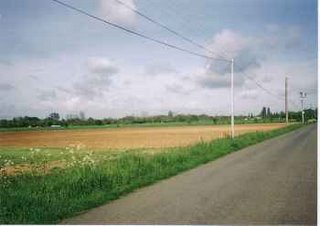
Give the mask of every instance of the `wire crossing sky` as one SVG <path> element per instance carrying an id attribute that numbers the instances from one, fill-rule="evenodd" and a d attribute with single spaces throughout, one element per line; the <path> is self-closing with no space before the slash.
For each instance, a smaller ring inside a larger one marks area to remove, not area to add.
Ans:
<path id="1" fill-rule="evenodd" d="M 60 1 L 56 0 L 52 0 L 52 1 L 71 9 L 79 13 L 83 14 L 101 22 L 106 23 L 106 24 L 122 30 L 129 33 L 137 36 L 151 41 L 177 50 L 193 55 L 207 59 L 221 61 L 228 61 L 228 60 L 221 58 L 214 58 L 214 57 L 201 54 L 194 52 L 188 50 L 172 44 L 155 39 L 145 35 L 126 28 L 117 24 L 104 20 L 98 17 L 84 11 L 75 7 Z"/>
<path id="2" fill-rule="evenodd" d="M 153 19 L 139 11 L 135 9 L 130 6 L 119 0 L 113 0 L 115 1 L 127 8 L 136 13 L 140 16 L 153 23 L 163 28 L 171 33 L 188 42 L 200 48 L 205 50 L 211 54 L 213 55 L 217 55 L 214 52 L 201 44 L 198 43 L 190 38 L 187 37 L 174 30 L 163 24 Z M 217 57 L 221 58 L 225 58 L 226 57 L 220 56 Z"/>
<path id="3" fill-rule="evenodd" d="M 171 33 L 188 42 L 202 49 L 203 49 L 212 54 L 214 55 L 216 54 L 209 49 L 189 38 L 185 36 L 163 24 L 153 19 L 137 10 L 128 5 L 123 2 L 119 0 L 113 0 L 115 1 L 142 17 L 151 22 L 163 28 Z M 283 101 L 284 97 L 283 95 L 278 95 L 273 93 L 258 82 L 254 79 L 241 71 L 244 69 L 240 68 L 239 69 L 244 76 L 251 80 L 260 88 L 269 94 L 282 101 Z M 217 56 L 221 58 L 227 58 L 224 56 Z M 226 54 L 226 50 L 224 50 L 224 54 Z M 52 1 L 56 1 L 58 0 L 54 0 Z M 280 97 L 281 99 L 278 98 Z M 293 103 L 295 102 L 290 102 Z"/>
<path id="4" fill-rule="evenodd" d="M 165 114 L 170 110 L 176 113 L 186 113 L 220 115 L 228 115 L 230 111 L 230 62 L 207 60 L 208 56 L 235 59 L 235 114 L 259 113 L 263 106 L 270 107 L 272 111 L 284 111 L 284 77 L 289 76 L 289 110 L 299 110 L 293 103 L 299 103 L 299 91 L 306 92 L 305 106 L 316 107 L 317 99 L 317 24 L 316 1 L 284 0 L 201 0 L 197 1 L 185 0 L 92 0 L 66 0 L 62 2 L 83 11 L 105 22 L 97 23 L 85 16 L 66 9 L 57 4 L 58 0 L 39 1 L 35 0 L 0 1 L 0 71 L 1 75 L 0 88 L 0 118 L 28 115 L 44 117 L 54 110 L 63 115 L 84 111 L 88 117 L 121 117 L 127 115 L 142 115 Z M 105 21 L 128 30 L 125 32 L 106 25 Z M 134 37 L 126 33 L 142 35 L 144 39 Z M 194 57 L 196 53 L 202 57 Z"/>

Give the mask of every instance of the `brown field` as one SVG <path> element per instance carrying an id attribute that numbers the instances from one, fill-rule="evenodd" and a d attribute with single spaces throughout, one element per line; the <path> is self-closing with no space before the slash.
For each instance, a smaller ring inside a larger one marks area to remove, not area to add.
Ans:
<path id="1" fill-rule="evenodd" d="M 0 147 L 52 147 L 57 148 L 80 144 L 91 149 L 105 149 L 150 148 L 158 148 L 167 147 L 184 146 L 198 142 L 202 140 L 207 141 L 227 135 L 229 133 L 230 125 L 222 125 L 220 126 L 186 126 L 180 127 L 134 128 L 95 129 L 71 130 L 35 131 L 7 132 L 0 132 Z M 271 124 L 258 124 L 236 125 L 235 128 L 236 135 L 237 135 L 249 132 L 270 130 L 286 126 L 285 124 L 277 123 L 273 123 Z"/>

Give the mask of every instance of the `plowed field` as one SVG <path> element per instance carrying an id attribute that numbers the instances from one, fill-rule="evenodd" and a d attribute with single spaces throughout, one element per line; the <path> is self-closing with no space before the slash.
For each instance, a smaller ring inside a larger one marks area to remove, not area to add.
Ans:
<path id="1" fill-rule="evenodd" d="M 174 127 L 130 128 L 98 129 L 64 130 L 38 131 L 4 132 L 0 132 L 0 147 L 65 147 L 69 145 L 74 145 L 81 144 L 92 149 L 112 149 L 135 148 L 156 148 L 167 147 L 184 146 L 198 142 L 202 140 L 207 141 L 227 135 L 230 129 L 230 125 L 223 125 L 219 126 L 188 126 Z M 286 126 L 285 124 L 277 123 L 271 124 L 258 124 L 236 125 L 235 127 L 236 135 L 249 132 L 270 130 Z"/>

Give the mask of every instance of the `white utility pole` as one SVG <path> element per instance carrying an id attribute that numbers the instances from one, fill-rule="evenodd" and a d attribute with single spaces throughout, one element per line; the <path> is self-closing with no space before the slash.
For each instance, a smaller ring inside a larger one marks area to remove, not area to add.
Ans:
<path id="1" fill-rule="evenodd" d="M 285 77 L 285 106 L 286 120 L 286 124 L 288 124 L 288 79 L 289 78 Z"/>
<path id="2" fill-rule="evenodd" d="M 307 94 L 304 92 L 300 92 L 301 103 L 302 113 L 302 123 L 304 124 L 305 119 L 304 118 L 304 98 L 306 98 Z"/>
<path id="3" fill-rule="evenodd" d="M 234 59 L 231 59 L 231 136 L 233 140 L 234 138 Z"/>

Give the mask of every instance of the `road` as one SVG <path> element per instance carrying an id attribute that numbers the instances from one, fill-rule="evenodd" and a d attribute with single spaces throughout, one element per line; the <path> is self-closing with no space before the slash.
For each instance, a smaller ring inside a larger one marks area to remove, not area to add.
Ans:
<path id="1" fill-rule="evenodd" d="M 161 181 L 151 186 L 140 189 L 120 199 L 89 211 L 83 214 L 61 222 L 65 224 L 316 224 L 316 180 L 317 134 L 315 124 L 244 149 L 166 180 Z"/>

